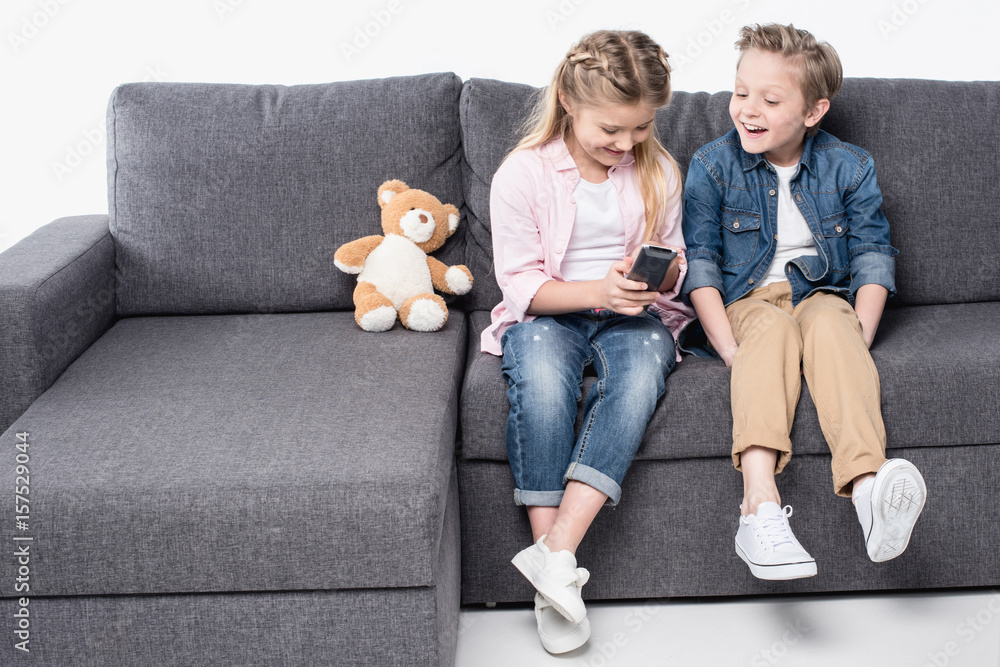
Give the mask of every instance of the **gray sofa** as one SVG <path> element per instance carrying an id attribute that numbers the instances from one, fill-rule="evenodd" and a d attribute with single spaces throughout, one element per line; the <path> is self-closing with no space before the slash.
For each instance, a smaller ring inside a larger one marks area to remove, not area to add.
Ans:
<path id="1" fill-rule="evenodd" d="M 439 75 L 292 87 L 154 83 L 123 85 L 114 91 L 108 110 L 109 214 L 60 219 L 0 254 L 0 498 L 5 554 L 27 545 L 31 557 L 0 556 L 0 613 L 21 637 L 5 632 L 0 663 L 52 665 L 448 665 L 454 661 L 460 603 L 528 602 L 533 592 L 508 561 L 531 537 L 523 510 L 514 506 L 503 436 L 507 406 L 499 359 L 479 353 L 478 338 L 500 296 L 492 274 L 488 205 L 490 183 L 534 90 L 524 85 Z M 753 580 L 731 548 L 741 485 L 729 461 L 728 372 L 720 362 L 688 357 L 676 369 L 625 484 L 622 504 L 601 514 L 578 557 L 593 573 L 585 598 L 617 599 L 1000 585 L 996 508 L 1000 503 L 1000 256 L 997 135 L 988 112 L 1000 103 L 1000 83 L 847 80 L 823 127 L 874 152 L 897 248 L 899 296 L 885 315 L 873 352 L 882 376 L 883 406 L 891 453 L 915 461 L 928 482 L 930 500 L 906 555 L 883 565 L 867 561 L 850 504 L 832 495 L 828 454 L 806 389 L 792 431 L 798 454 L 781 479 L 783 494 L 796 507 L 796 533 L 819 562 L 817 578 L 770 584 Z M 353 278 L 332 268 L 333 251 L 345 242 L 379 231 L 378 184 L 397 177 L 462 208 L 462 224 L 436 256 L 448 264 L 467 263 L 477 280 L 470 295 L 450 299 L 451 317 L 439 333 L 363 333 L 353 321 Z M 659 132 L 684 169 L 694 149 L 728 129 L 727 94 L 679 93 L 657 120 Z M 27 636 L 30 655 L 14 647 Z"/>

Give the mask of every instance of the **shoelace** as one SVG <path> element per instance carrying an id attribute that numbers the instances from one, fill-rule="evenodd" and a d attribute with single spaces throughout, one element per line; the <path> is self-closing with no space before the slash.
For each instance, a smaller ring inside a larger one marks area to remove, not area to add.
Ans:
<path id="1" fill-rule="evenodd" d="M 787 521 L 788 517 L 792 516 L 793 511 L 791 505 L 786 505 L 782 510 L 781 514 L 777 516 L 769 516 L 759 521 L 761 527 L 775 549 L 786 544 L 794 544 L 794 539 Z"/>

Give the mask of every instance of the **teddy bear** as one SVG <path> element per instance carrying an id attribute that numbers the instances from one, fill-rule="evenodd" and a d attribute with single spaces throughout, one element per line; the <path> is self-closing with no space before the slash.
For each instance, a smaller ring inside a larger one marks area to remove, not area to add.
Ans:
<path id="1" fill-rule="evenodd" d="M 448 266 L 428 254 L 439 248 L 455 231 L 459 222 L 459 211 L 453 204 L 444 204 L 430 193 L 410 187 L 401 180 L 388 180 L 378 188 L 378 203 L 381 208 L 381 224 L 384 234 L 364 237 L 342 245 L 335 251 L 334 264 L 340 270 L 358 276 L 353 296 L 356 323 L 365 331 L 378 332 L 389 330 L 398 318 L 407 329 L 427 332 L 439 330 L 447 320 L 448 310 L 444 301 L 434 290 L 456 295 L 467 294 L 471 289 L 474 277 L 465 265 Z"/>

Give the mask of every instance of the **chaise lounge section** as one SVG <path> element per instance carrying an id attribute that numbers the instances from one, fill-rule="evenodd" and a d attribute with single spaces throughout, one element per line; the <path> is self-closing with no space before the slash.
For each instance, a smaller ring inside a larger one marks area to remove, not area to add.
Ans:
<path id="1" fill-rule="evenodd" d="M 27 433 L 30 480 L 28 531 L 4 522 L 5 543 L 30 535 L 30 656 L 34 664 L 203 665 L 448 665 L 454 658 L 459 602 L 458 504 L 454 448 L 468 324 L 459 309 L 434 336 L 397 329 L 376 336 L 360 330 L 353 319 L 353 280 L 332 267 L 337 246 L 380 230 L 376 190 L 381 181 L 396 177 L 419 183 L 448 201 L 460 201 L 459 79 L 452 74 L 295 87 L 181 84 L 120 86 L 108 109 L 109 215 L 59 220 L 21 242 L 0 258 L 4 336 L 0 361 L 4 383 L 3 498 L 13 508 L 15 434 Z M 5 556 L 0 572 L 7 583 L 17 577 L 17 561 Z M 18 603 L 4 585 L 3 616 L 12 618 Z M 10 665 L 20 652 L 5 640 L 0 661 Z"/>

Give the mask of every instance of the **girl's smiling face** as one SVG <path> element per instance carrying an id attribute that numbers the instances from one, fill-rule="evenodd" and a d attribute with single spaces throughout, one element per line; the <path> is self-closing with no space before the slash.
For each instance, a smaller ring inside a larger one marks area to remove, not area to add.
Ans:
<path id="1" fill-rule="evenodd" d="M 800 74 L 794 61 L 780 54 L 754 49 L 744 52 L 739 66 L 730 105 L 730 115 L 739 133 L 742 146 L 749 153 L 762 154 L 773 164 L 780 166 L 794 166 L 801 155 L 807 129 L 817 124 L 830 106 L 827 99 L 818 100 L 807 109 L 800 82 Z"/>
<path id="2" fill-rule="evenodd" d="M 618 164 L 627 152 L 650 136 L 655 118 L 655 109 L 642 104 L 634 105 L 570 106 L 563 99 L 562 104 L 572 118 L 571 128 L 566 139 L 567 146 L 583 178 L 592 181 L 604 181 L 607 176 L 607 169 Z"/>

